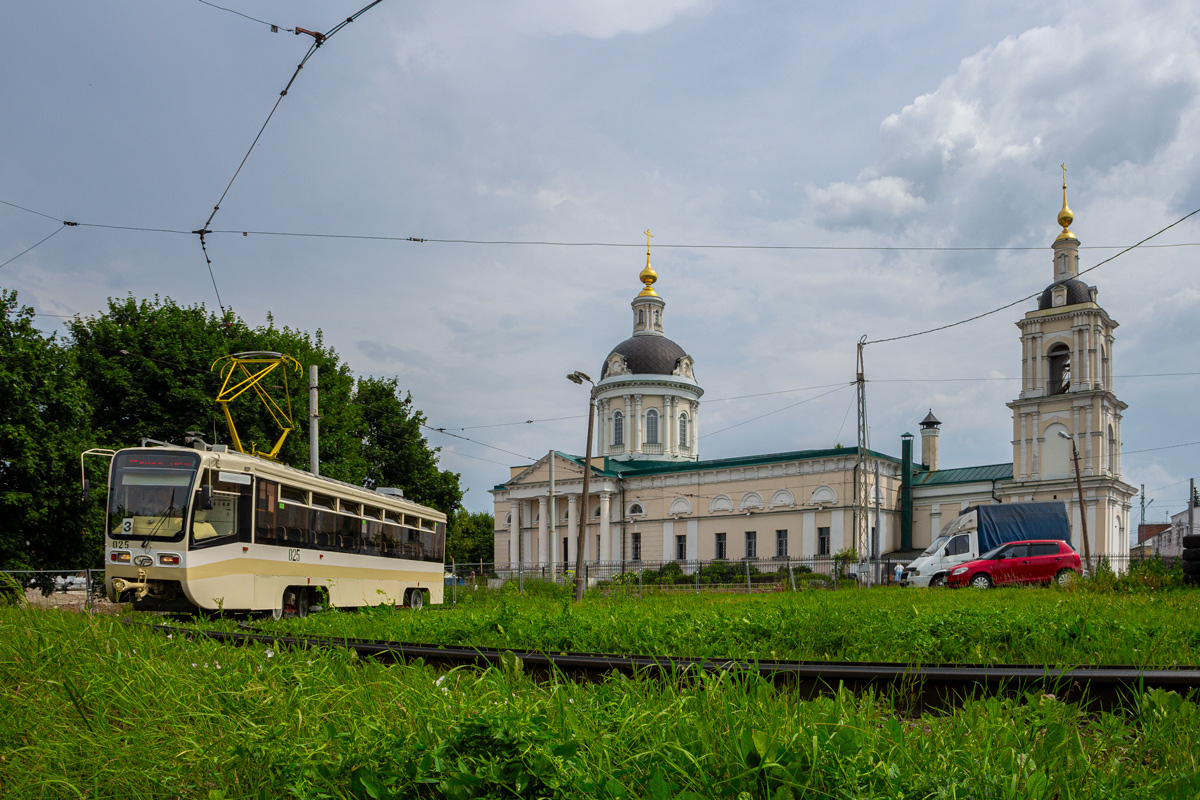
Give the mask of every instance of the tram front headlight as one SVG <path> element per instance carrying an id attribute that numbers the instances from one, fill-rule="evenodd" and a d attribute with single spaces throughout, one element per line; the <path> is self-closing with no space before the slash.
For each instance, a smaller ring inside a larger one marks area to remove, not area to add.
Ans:
<path id="1" fill-rule="evenodd" d="M 175 566 L 180 564 L 180 556 L 172 554 L 159 554 L 159 563 L 163 565 Z"/>
<path id="2" fill-rule="evenodd" d="M 115 551 L 110 554 L 110 561 L 117 563 L 131 563 L 131 553 L 127 551 Z"/>

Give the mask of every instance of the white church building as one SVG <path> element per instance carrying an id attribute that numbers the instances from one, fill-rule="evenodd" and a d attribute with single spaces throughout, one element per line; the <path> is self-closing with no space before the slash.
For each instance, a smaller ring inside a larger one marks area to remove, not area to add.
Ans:
<path id="1" fill-rule="evenodd" d="M 495 515 L 495 559 L 498 567 L 574 568 L 579 527 L 587 525 L 585 562 L 613 571 L 641 563 L 755 559 L 819 559 L 856 546 L 855 480 L 858 458 L 857 447 L 756 454 L 713 460 L 701 460 L 698 446 L 703 390 L 695 375 L 696 358 L 664 334 L 665 301 L 657 294 L 648 249 L 641 290 L 632 302 L 632 335 L 612 348 L 602 362 L 595 388 L 597 441 L 590 463 L 588 498 L 582 498 L 583 457 L 556 451 L 534 463 L 511 467 L 507 481 L 493 488 Z M 1073 523 L 1073 542 L 1079 550 L 1085 517 L 1092 557 L 1122 558 L 1128 553 L 1130 505 L 1135 489 L 1121 479 L 1121 418 L 1126 406 L 1113 392 L 1116 323 L 1097 302 L 1097 289 L 1079 280 L 1079 241 L 1069 228 L 1073 220 L 1064 185 L 1059 234 L 1052 246 L 1052 279 L 1033 309 L 1016 322 L 1021 342 L 1021 391 L 1008 405 L 1013 414 L 1012 458 L 1001 463 L 943 469 L 938 460 L 939 421 L 932 412 L 921 421 L 920 462 L 912 452 L 912 436 L 902 436 L 900 456 L 868 452 L 870 496 L 875 497 L 875 464 L 879 475 L 881 553 L 910 554 L 928 547 L 944 524 L 971 505 L 1057 499 L 1066 502 Z M 1078 451 L 1083 503 L 1079 501 L 1071 445 Z M 870 508 L 868 524 L 875 525 L 875 508 Z"/>

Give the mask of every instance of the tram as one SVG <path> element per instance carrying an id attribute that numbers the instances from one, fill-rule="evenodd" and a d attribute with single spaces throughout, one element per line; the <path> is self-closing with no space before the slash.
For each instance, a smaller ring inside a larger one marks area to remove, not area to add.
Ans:
<path id="1" fill-rule="evenodd" d="M 138 609 L 169 611 L 267 612 L 278 618 L 288 613 L 304 617 L 315 603 L 344 608 L 402 604 L 419 610 L 426 602 L 442 603 L 446 516 L 439 511 L 405 500 L 398 489 L 365 489 L 197 440 L 191 448 L 162 443 L 112 452 L 108 489 L 105 559 L 106 588 L 110 601 L 129 601 Z"/>

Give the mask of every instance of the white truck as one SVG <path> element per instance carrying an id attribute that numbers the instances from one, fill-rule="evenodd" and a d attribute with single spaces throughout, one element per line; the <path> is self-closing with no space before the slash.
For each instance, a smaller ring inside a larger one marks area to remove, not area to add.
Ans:
<path id="1" fill-rule="evenodd" d="M 980 558 L 985 553 L 1005 543 L 1030 539 L 1055 539 L 1071 542 L 1070 528 L 1065 505 L 1062 501 L 971 506 L 947 523 L 933 543 L 903 570 L 900 582 L 905 585 L 924 587 L 944 585 L 948 574 L 957 565 Z"/>

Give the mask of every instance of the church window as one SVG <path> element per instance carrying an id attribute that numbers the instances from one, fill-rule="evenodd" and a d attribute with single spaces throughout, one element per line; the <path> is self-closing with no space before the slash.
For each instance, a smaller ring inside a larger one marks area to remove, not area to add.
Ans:
<path id="1" fill-rule="evenodd" d="M 817 532 L 817 555 L 827 556 L 830 555 L 830 527 L 818 527 Z"/>
<path id="2" fill-rule="evenodd" d="M 656 329 L 661 328 L 661 311 L 657 309 L 654 312 L 654 326 Z"/>
<path id="3" fill-rule="evenodd" d="M 659 415 L 658 411 L 654 409 L 649 409 L 646 414 L 646 441 L 650 444 L 659 444 Z"/>
<path id="4" fill-rule="evenodd" d="M 633 503 L 629 508 L 628 516 L 644 515 L 645 513 L 643 506 L 639 503 Z"/>
<path id="5" fill-rule="evenodd" d="M 613 439 L 612 444 L 616 446 L 623 446 L 624 430 L 624 417 L 622 411 L 614 411 L 612 419 Z"/>
<path id="6" fill-rule="evenodd" d="M 680 449 L 687 449 L 689 446 L 688 415 L 685 411 L 679 415 L 679 445 Z"/>
<path id="7" fill-rule="evenodd" d="M 676 535 L 675 540 L 676 548 L 676 560 L 681 561 L 685 561 L 687 557 L 687 546 L 686 535 Z"/>
<path id="8" fill-rule="evenodd" d="M 1048 394 L 1062 394 L 1069 391 L 1071 382 L 1070 350 L 1066 344 L 1059 343 L 1050 348 L 1048 355 L 1049 378 L 1048 389 Z"/>
<path id="9" fill-rule="evenodd" d="M 745 558 L 750 559 L 757 558 L 757 548 L 756 531 L 747 531 L 745 534 Z"/>
<path id="10" fill-rule="evenodd" d="M 727 552 L 726 533 L 716 533 L 714 540 L 714 558 L 718 560 L 723 560 L 727 558 Z"/>
<path id="11" fill-rule="evenodd" d="M 631 532 L 631 560 L 636 562 L 641 561 L 641 532 Z"/>
<path id="12" fill-rule="evenodd" d="M 788 530 L 776 530 L 776 557 L 785 559 L 788 555 Z"/>
<path id="13" fill-rule="evenodd" d="M 638 309 L 637 314 L 637 327 L 644 327 L 645 323 L 645 313 L 643 309 Z"/>

